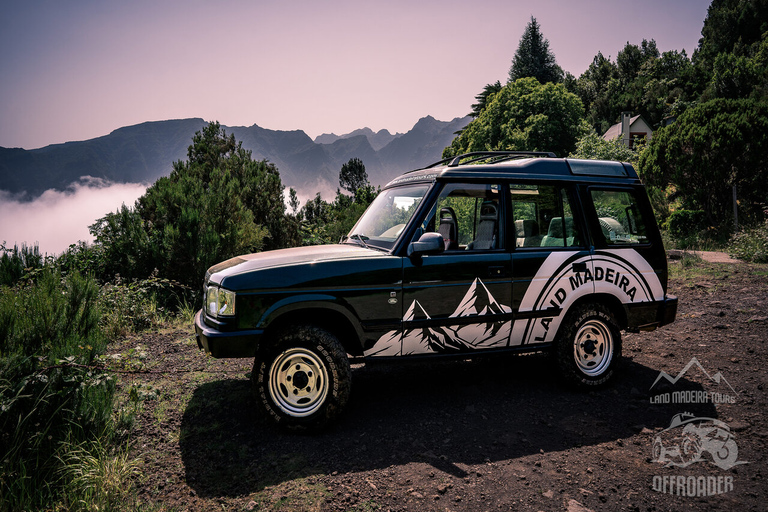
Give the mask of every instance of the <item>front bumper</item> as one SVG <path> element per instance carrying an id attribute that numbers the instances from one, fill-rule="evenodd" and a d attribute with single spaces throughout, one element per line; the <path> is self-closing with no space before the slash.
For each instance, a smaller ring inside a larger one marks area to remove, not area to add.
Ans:
<path id="1" fill-rule="evenodd" d="M 194 322 L 198 346 L 216 358 L 239 358 L 254 357 L 260 340 L 264 332 L 263 330 L 244 330 L 228 332 L 223 332 L 209 326 L 205 323 L 203 310 L 199 310 L 195 316 Z"/>

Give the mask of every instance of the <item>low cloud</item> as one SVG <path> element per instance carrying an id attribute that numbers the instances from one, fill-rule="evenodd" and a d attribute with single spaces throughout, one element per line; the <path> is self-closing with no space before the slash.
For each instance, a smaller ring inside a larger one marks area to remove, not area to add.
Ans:
<path id="1" fill-rule="evenodd" d="M 96 220 L 119 209 L 122 205 L 133 206 L 136 200 L 145 193 L 147 186 L 142 184 L 114 184 L 98 178 L 84 177 L 63 191 L 49 190 L 32 201 L 26 201 L 5 191 L 0 191 L 0 242 L 5 242 L 6 247 L 20 246 L 24 243 L 31 246 L 38 242 L 42 254 L 57 255 L 68 249 L 69 245 L 81 241 L 93 242 L 93 238 L 88 229 Z"/>

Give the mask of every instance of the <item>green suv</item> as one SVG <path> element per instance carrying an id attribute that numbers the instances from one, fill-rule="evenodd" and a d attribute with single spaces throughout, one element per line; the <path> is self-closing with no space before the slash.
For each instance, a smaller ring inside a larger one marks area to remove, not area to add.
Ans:
<path id="1" fill-rule="evenodd" d="M 600 386 L 613 376 L 621 356 L 621 331 L 649 331 L 675 320 L 678 298 L 667 294 L 667 260 L 646 191 L 632 166 L 623 162 L 559 159 L 549 153 L 485 152 L 462 155 L 405 174 L 388 183 L 340 244 L 284 249 L 237 257 L 212 267 L 206 272 L 204 308 L 194 318 L 199 346 L 215 357 L 254 357 L 252 379 L 258 404 L 276 423 L 299 430 L 323 426 L 343 411 L 352 386 L 349 360 L 392 360 L 551 350 L 563 380 L 580 387 Z"/>

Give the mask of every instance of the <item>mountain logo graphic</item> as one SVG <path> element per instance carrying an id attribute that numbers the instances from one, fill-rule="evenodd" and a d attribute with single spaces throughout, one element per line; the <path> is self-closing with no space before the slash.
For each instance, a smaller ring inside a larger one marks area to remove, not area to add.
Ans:
<path id="1" fill-rule="evenodd" d="M 734 393 L 738 393 L 734 389 L 721 373 L 719 372 L 711 376 L 709 374 L 695 357 L 693 357 L 682 370 L 674 378 L 662 370 L 650 388 L 651 390 L 661 379 L 665 380 L 673 385 L 677 383 L 686 373 L 691 367 L 696 366 L 709 380 L 713 381 L 719 385 L 724 382 Z"/>
<path id="2" fill-rule="evenodd" d="M 382 336 L 365 354 L 379 356 L 406 355 L 428 353 L 448 353 L 483 348 L 499 347 L 508 345 L 511 332 L 512 321 L 496 321 L 482 322 L 482 316 L 511 313 L 512 309 L 508 306 L 499 303 L 479 278 L 475 278 L 455 310 L 448 318 L 457 318 L 478 317 L 478 322 L 469 324 L 461 323 L 451 326 L 414 327 L 408 328 L 401 334 L 397 331 L 391 331 Z M 431 320 L 432 318 L 424 307 L 418 300 L 414 300 L 407 309 L 402 319 L 404 324 L 421 320 Z"/>

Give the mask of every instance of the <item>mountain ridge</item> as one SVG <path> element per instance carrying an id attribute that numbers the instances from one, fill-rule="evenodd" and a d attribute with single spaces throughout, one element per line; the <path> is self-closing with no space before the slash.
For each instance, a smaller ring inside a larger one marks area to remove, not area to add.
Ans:
<path id="1" fill-rule="evenodd" d="M 455 118 L 450 121 L 438 121 L 429 115 L 418 120 L 409 132 L 394 135 L 384 129 L 376 133 L 367 127 L 339 136 L 324 134 L 314 140 L 301 130 L 284 131 L 267 129 L 257 125 L 222 127 L 252 152 L 254 159 L 266 159 L 276 164 L 284 184 L 307 196 L 320 192 L 325 196 L 334 194 L 338 186 L 338 176 L 341 166 L 354 156 L 363 160 L 372 185 L 382 185 L 403 172 L 429 164 L 440 159 L 443 148 L 450 144 L 456 131 L 467 125 L 470 118 Z M 87 140 L 59 143 L 32 150 L 0 147 L 0 189 L 31 200 L 50 189 L 64 190 L 85 175 L 118 183 L 151 183 L 171 172 L 173 162 L 187 159 L 187 151 L 195 132 L 200 131 L 206 123 L 201 117 L 159 121 L 150 121 L 118 128 L 106 135 Z"/>

